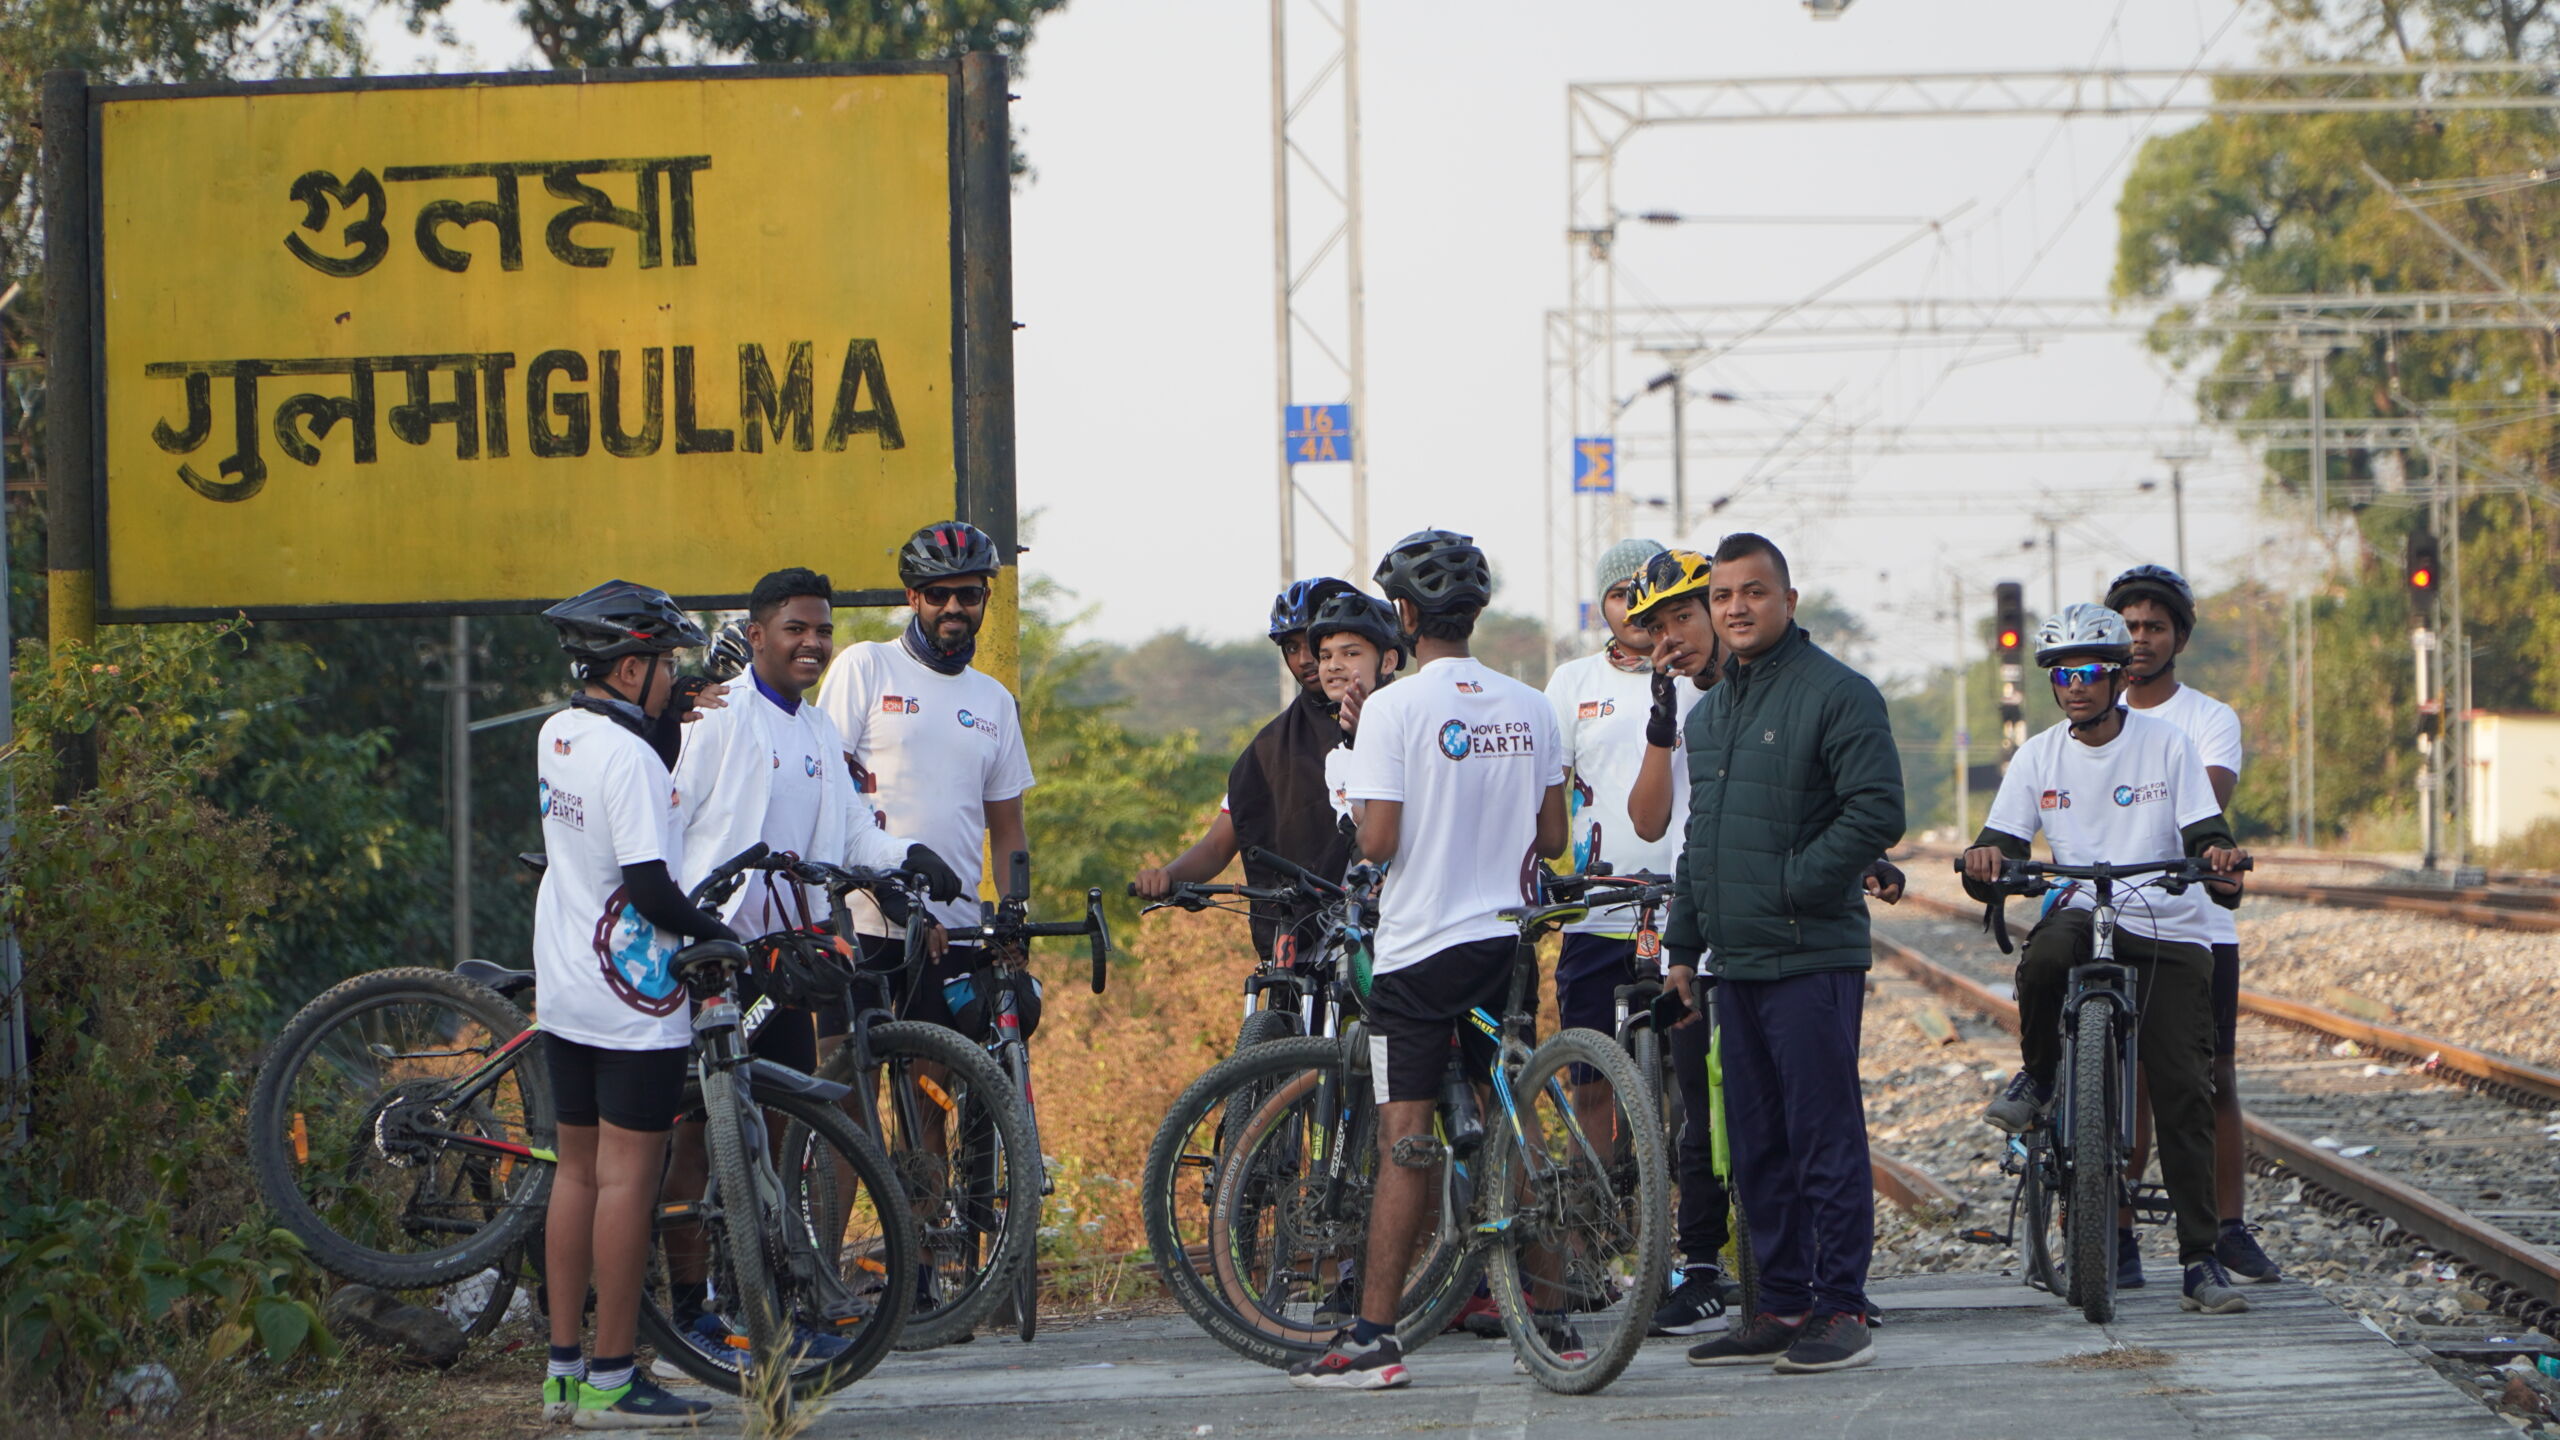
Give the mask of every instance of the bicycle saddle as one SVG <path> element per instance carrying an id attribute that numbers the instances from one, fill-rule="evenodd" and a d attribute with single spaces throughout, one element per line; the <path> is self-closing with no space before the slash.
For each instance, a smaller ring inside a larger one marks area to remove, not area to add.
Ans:
<path id="1" fill-rule="evenodd" d="M 453 969 L 456 975 L 489 988 L 504 996 L 511 997 L 534 986 L 536 979 L 535 971 L 509 969 L 490 961 L 475 958 L 462 961 Z"/>
<path id="2" fill-rule="evenodd" d="M 548 859 L 547 852 L 520 852 L 516 857 L 519 863 L 537 875 L 543 874 L 547 869 Z"/>

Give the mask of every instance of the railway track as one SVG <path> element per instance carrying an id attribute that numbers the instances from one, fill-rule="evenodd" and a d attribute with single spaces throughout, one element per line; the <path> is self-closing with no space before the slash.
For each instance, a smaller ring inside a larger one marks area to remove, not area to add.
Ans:
<path id="1" fill-rule="evenodd" d="M 2306 1198 L 2330 1213 L 2360 1217 L 2386 1245 L 2417 1245 L 2455 1266 L 2494 1307 L 2530 1325 L 2560 1325 L 2560 1133 L 2560 1073 L 2429 1036 L 2277 997 L 2244 992 L 2240 1063 L 2252 1161 L 2263 1173 L 2299 1180 Z M 1935 957 L 1878 928 L 1876 953 L 1891 969 L 2014 1033 L 2019 1020 L 2005 984 L 2007 960 L 1942 923 L 1928 927 Z M 1929 915 L 1971 922 L 1976 909 L 1914 894 L 1903 905 Z M 2337 1041 L 2354 1041 L 2350 1055 L 2337 1054 Z"/>

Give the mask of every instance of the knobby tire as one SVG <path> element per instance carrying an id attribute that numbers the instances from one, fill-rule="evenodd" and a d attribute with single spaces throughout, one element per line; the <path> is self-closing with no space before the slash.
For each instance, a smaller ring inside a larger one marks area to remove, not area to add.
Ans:
<path id="1" fill-rule="evenodd" d="M 2090 1323 L 2103 1324 L 2113 1320 L 2115 1291 L 2114 1236 L 2122 1162 L 2117 1152 L 2115 1120 L 2108 1090 L 2114 1074 L 2115 1053 L 2110 1032 L 2116 1012 L 2111 1004 L 2090 1000 L 2077 1011 L 2074 1062 L 2071 1202 L 2067 1215 L 2073 1297 Z"/>

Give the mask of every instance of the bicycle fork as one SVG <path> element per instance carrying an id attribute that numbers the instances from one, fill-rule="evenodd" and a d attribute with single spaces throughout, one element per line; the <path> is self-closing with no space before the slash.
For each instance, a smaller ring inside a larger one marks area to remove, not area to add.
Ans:
<path id="1" fill-rule="evenodd" d="M 1054 1193 L 1054 1179 L 1047 1169 L 1036 1110 L 1026 1043 L 1022 1037 L 1017 1005 L 1010 977 L 1002 977 L 994 987 L 995 1022 L 1000 1057 L 1022 1105 L 1031 1151 L 1028 1162 L 1038 1180 L 1040 1192 L 1044 1197 Z"/>

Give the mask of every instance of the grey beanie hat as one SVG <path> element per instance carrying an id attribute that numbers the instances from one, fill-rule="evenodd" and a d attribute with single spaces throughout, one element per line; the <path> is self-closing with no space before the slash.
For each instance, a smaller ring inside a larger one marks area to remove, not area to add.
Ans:
<path id="1" fill-rule="evenodd" d="M 1605 597 L 1610 589 L 1637 577 L 1651 558 L 1664 552 L 1666 547 L 1657 541 L 1641 538 L 1630 538 L 1618 542 L 1603 553 L 1598 562 L 1592 594 L 1595 598 Z"/>

